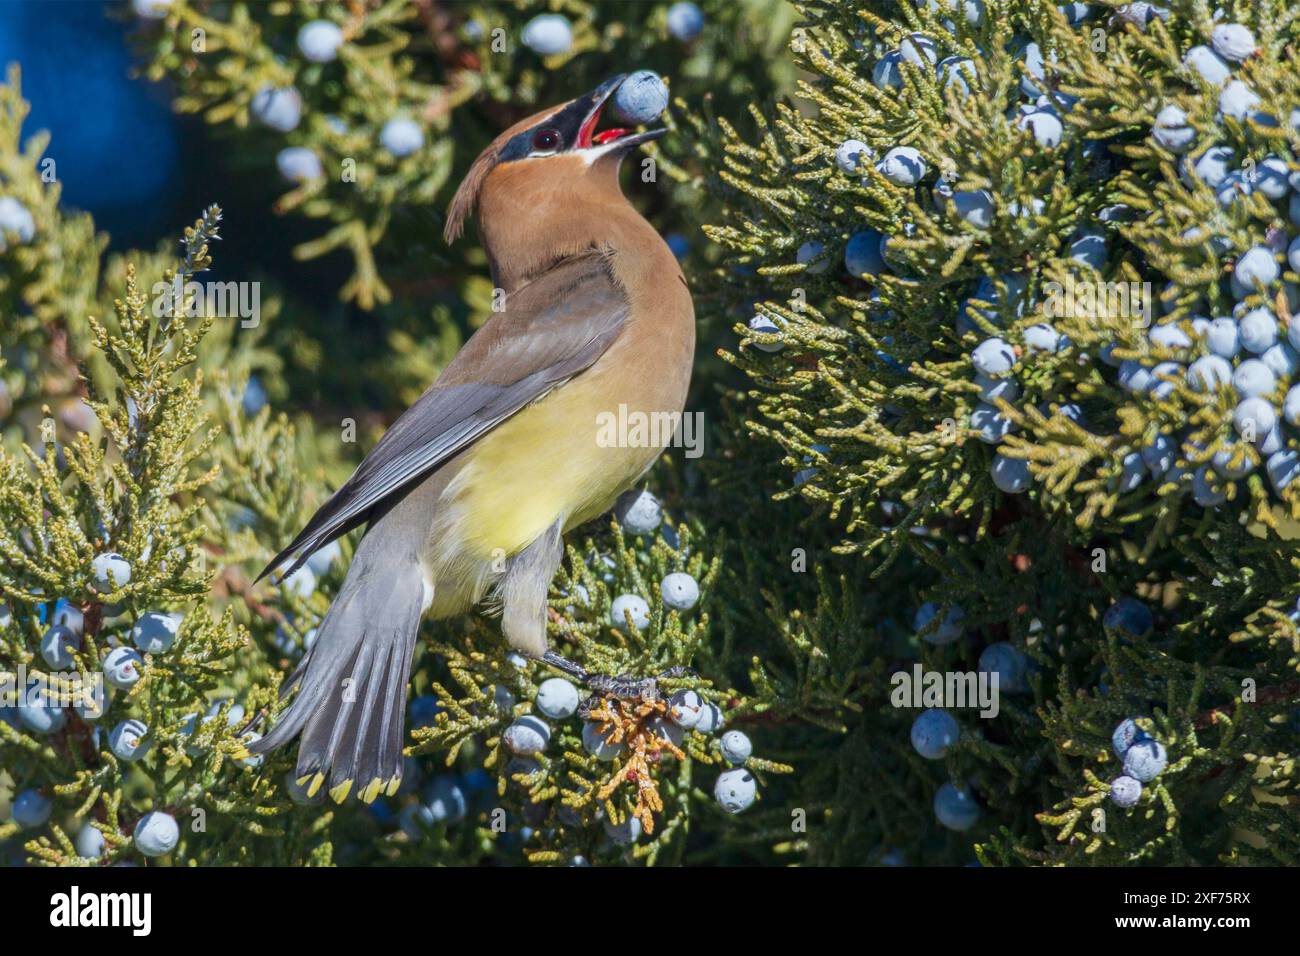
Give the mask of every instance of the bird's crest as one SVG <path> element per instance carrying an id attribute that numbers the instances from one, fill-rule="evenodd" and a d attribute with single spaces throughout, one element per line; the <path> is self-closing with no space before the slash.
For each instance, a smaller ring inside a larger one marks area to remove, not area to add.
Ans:
<path id="1" fill-rule="evenodd" d="M 465 221 L 472 212 L 485 179 L 497 163 L 500 149 L 498 140 L 480 154 L 473 164 L 455 194 L 448 208 L 447 219 L 444 228 L 444 238 L 447 243 L 452 243 L 462 235 Z"/>

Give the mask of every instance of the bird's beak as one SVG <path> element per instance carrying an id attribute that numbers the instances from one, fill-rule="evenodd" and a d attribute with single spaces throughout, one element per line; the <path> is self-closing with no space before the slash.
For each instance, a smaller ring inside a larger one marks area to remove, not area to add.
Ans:
<path id="1" fill-rule="evenodd" d="M 620 150 L 630 149 L 664 135 L 668 129 L 660 127 L 635 133 L 627 129 L 619 128 L 597 131 L 603 107 L 628 74 L 620 74 L 607 79 L 591 92 L 577 99 L 575 103 L 585 110 L 583 122 L 579 130 L 574 148 L 578 150 L 616 148 Z"/>
<path id="2" fill-rule="evenodd" d="M 657 127 L 639 133 L 617 137 L 615 143 L 618 149 L 631 149 L 642 144 L 659 138 L 667 133 L 669 129 L 662 127 Z"/>

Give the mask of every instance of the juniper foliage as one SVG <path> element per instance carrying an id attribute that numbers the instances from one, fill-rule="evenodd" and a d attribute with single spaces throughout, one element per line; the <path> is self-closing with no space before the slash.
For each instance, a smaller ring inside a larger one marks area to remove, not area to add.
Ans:
<path id="1" fill-rule="evenodd" d="M 834 528 L 836 553 L 856 559 L 900 598 L 860 647 L 859 668 L 893 669 L 882 638 L 895 625 L 935 638 L 946 615 L 964 611 L 963 639 L 920 652 L 928 669 L 974 669 L 981 646 L 1006 641 L 1029 662 L 1026 694 L 1006 695 L 996 720 L 962 719 L 961 741 L 926 778 L 970 782 L 985 815 L 971 833 L 984 863 L 1290 862 L 1295 859 L 1296 654 L 1294 524 L 1300 488 L 1290 482 L 1297 441 L 1284 401 L 1296 368 L 1288 330 L 1299 278 L 1286 260 L 1297 150 L 1294 12 L 1281 4 L 1229 4 L 1215 17 L 1204 3 L 1136 4 L 804 2 L 790 49 L 807 75 L 796 102 L 751 110 L 761 132 L 746 138 L 723 119 L 697 127 L 714 142 L 720 215 L 706 233 L 731 253 L 713 285 L 732 306 L 741 345 L 723 355 L 750 379 L 742 400 L 747 430 L 796 474 L 776 496 L 802 499 Z M 1168 748 L 1169 764 L 1131 811 L 1106 800 L 1119 765 L 1108 740 L 1113 726 L 1130 714 Z M 1207 82 L 1186 57 L 1195 46 L 1224 48 L 1221 26 L 1244 25 L 1256 39 L 1232 61 L 1232 76 L 1259 95 L 1245 113 L 1232 105 L 1229 81 Z M 1208 388 L 1193 363 L 1214 352 L 1211 317 L 1242 329 L 1242 350 Z M 1137 598 L 1155 610 L 1155 628 L 1126 629 L 1114 602 Z M 935 860 L 923 835 L 882 828 L 880 844 Z M 866 733 L 900 741 L 914 712 L 884 710 Z M 1239 370 L 1252 357 L 1269 365 L 1266 387 L 1246 392 Z M 1256 309 L 1272 340 L 1247 343 L 1247 315 Z M 928 599 L 940 605 L 931 625 L 915 629 L 912 612 Z M 1200 161 L 1208 149 L 1225 150 L 1222 175 Z M 1249 254 L 1267 261 L 1261 276 L 1242 272 Z M 1242 408 L 1249 394 L 1263 394 L 1265 409 Z"/>

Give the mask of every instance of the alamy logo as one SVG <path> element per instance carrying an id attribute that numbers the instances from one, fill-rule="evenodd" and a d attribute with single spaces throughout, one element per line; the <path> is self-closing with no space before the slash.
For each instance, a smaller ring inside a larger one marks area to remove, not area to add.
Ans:
<path id="1" fill-rule="evenodd" d="M 172 283 L 156 282 L 152 289 L 154 299 L 152 304 L 153 314 L 157 317 L 181 314 L 188 318 L 204 317 L 225 318 L 240 318 L 241 328 L 256 328 L 260 323 L 260 283 L 256 281 L 249 282 L 185 281 L 178 274 Z"/>
<path id="2" fill-rule="evenodd" d="M 130 927 L 134 936 L 148 936 L 151 931 L 151 893 L 131 893 L 81 893 L 78 886 L 73 885 L 69 893 L 58 893 L 51 897 L 50 925 L 59 928 L 94 927 Z"/>
<path id="3" fill-rule="evenodd" d="M 28 674 L 25 663 L 20 663 L 14 672 L 0 672 L 0 707 L 54 708 L 71 705 L 84 707 L 95 713 L 102 714 L 106 699 L 102 672 L 60 672 L 54 675 L 39 671 Z"/>
<path id="4" fill-rule="evenodd" d="M 597 446 L 603 448 L 680 447 L 685 449 L 685 458 L 698 458 L 703 454 L 704 425 L 702 412 L 648 412 L 628 409 L 627 405 L 620 403 L 617 412 L 603 411 L 596 415 L 597 434 L 596 439 Z"/>
<path id="5" fill-rule="evenodd" d="M 1152 317 L 1152 291 L 1150 282 L 1106 282 L 1076 281 L 1073 276 L 1068 276 L 1064 284 L 1053 281 L 1045 283 L 1043 288 L 1046 295 L 1045 313 L 1049 318 L 1109 316 L 1140 318 L 1139 328 L 1149 328 Z"/>
<path id="6" fill-rule="evenodd" d="M 935 708 L 952 709 L 979 708 L 980 717 L 995 718 L 999 711 L 999 675 L 998 671 L 955 672 L 925 671 L 918 662 L 911 671 L 897 671 L 891 677 L 891 704 L 898 708 Z"/>

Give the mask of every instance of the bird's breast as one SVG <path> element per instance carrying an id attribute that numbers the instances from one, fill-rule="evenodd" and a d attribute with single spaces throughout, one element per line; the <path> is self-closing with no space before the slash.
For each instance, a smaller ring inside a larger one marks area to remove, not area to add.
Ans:
<path id="1" fill-rule="evenodd" d="M 619 337 L 593 366 L 548 393 L 494 429 L 465 452 L 463 465 L 442 496 L 450 526 L 443 527 L 457 549 L 482 561 L 519 552 L 561 518 L 566 530 L 600 515 L 644 473 L 673 438 L 683 407 L 690 374 L 693 322 L 686 342 L 679 327 L 675 331 L 636 315 Z"/>

